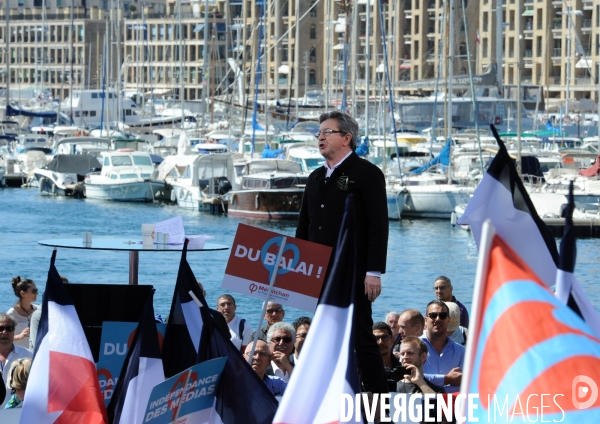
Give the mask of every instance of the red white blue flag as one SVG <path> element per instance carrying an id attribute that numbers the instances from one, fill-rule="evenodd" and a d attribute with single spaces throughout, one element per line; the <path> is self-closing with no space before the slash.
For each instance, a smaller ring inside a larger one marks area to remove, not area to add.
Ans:
<path id="1" fill-rule="evenodd" d="M 352 329 L 353 317 L 355 258 L 356 249 L 354 212 L 350 196 L 346 201 L 346 208 L 339 235 L 333 267 L 314 317 L 309 333 L 274 420 L 276 424 L 292 424 L 336 423 L 340 422 L 340 402 L 343 394 L 349 395 L 354 399 L 359 390 L 356 360 L 354 349 L 354 337 Z"/>
<path id="2" fill-rule="evenodd" d="M 54 265 L 56 253 L 54 250 L 52 257 L 43 299 L 43 308 L 37 336 L 35 354 L 27 385 L 27 399 L 23 404 L 23 410 L 19 421 L 24 424 L 47 424 L 51 423 L 62 424 L 76 423 L 103 424 L 108 422 L 106 410 L 99 385 L 94 361 L 80 321 L 70 298 Z"/>
<path id="3" fill-rule="evenodd" d="M 112 424 L 144 423 L 146 410 L 153 388 L 165 380 L 156 323 L 154 317 L 153 301 L 154 289 L 148 298 L 130 348 L 128 352 L 120 375 L 108 407 L 108 415 Z"/>
<path id="4" fill-rule="evenodd" d="M 182 255 L 163 347 L 163 362 L 166 376 L 169 377 L 188 367 L 207 360 L 223 357 L 227 357 L 227 361 L 223 370 L 221 382 L 217 390 L 214 408 L 209 421 L 212 424 L 234 423 L 255 424 L 264 424 L 271 423 L 277 407 L 277 401 L 264 383 L 241 354 L 240 350 L 231 343 L 228 330 L 221 328 L 216 318 L 224 319 L 220 313 L 209 309 L 186 257 L 188 240 L 186 240 Z M 189 293 L 191 291 L 202 306 L 198 305 Z"/>
<path id="5" fill-rule="evenodd" d="M 475 395 L 472 406 L 468 408 L 468 414 L 482 422 L 542 421 L 549 422 L 597 422 L 600 412 L 600 399 L 597 394 L 600 381 L 600 341 L 580 317 L 559 301 L 527 264 L 494 230 L 489 221 L 483 227 L 470 327 L 470 335 L 467 346 L 461 393 Z"/>
<path id="6" fill-rule="evenodd" d="M 490 165 L 485 175 L 477 187 L 462 217 L 457 222 L 462 225 L 468 224 L 471 228 L 475 241 L 478 245 L 481 238 L 481 229 L 484 222 L 489 219 L 493 224 L 497 232 L 519 255 L 549 288 L 555 284 L 558 259 L 558 252 L 555 239 L 553 235 L 538 215 L 518 173 L 514 161 L 509 155 L 496 130 L 492 124 L 492 130 L 499 145 L 499 150 Z"/>

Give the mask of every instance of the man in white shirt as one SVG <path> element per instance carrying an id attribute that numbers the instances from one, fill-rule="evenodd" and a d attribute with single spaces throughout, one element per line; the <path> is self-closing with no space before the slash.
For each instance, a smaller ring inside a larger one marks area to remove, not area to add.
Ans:
<path id="1" fill-rule="evenodd" d="M 294 365 L 291 360 L 291 356 L 294 351 L 294 342 L 296 338 L 294 327 L 287 323 L 279 322 L 271 326 L 267 334 L 267 339 L 270 351 L 272 352 L 271 362 L 271 366 L 274 376 L 282 378 L 286 383 L 288 382 L 294 367 Z M 267 372 L 270 374 L 269 369 Z"/>
<path id="2" fill-rule="evenodd" d="M 236 305 L 235 300 L 230 294 L 223 294 L 218 298 L 217 305 L 217 310 L 222 314 L 226 321 L 231 335 L 231 342 L 243 353 L 246 347 L 250 341 L 250 337 L 253 332 L 252 326 L 245 320 L 236 315 Z"/>
<path id="3" fill-rule="evenodd" d="M 7 393 L 4 399 L 0 399 L 0 409 L 3 409 L 6 403 L 10 398 L 10 389 L 7 384 L 10 376 L 8 374 L 13 362 L 23 358 L 32 358 L 32 353 L 28 349 L 14 344 L 14 333 L 16 325 L 15 321 L 5 313 L 0 313 L 0 371 L 2 372 L 3 384 L 7 389 Z"/>

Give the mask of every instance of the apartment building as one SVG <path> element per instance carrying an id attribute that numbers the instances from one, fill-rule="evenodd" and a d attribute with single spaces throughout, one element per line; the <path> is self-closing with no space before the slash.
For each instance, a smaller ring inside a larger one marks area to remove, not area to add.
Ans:
<path id="1" fill-rule="evenodd" d="M 174 1 L 167 4 L 168 14 L 157 14 L 147 10 L 137 19 L 125 19 L 124 25 L 123 52 L 124 63 L 122 69 L 124 90 L 136 90 L 141 93 L 172 93 L 179 99 L 182 85 L 184 91 L 183 95 L 186 100 L 202 99 L 202 88 L 207 86 L 209 93 L 220 94 L 226 92 L 234 79 L 234 74 L 228 71 L 227 59 L 229 54 L 226 43 L 228 36 L 224 16 L 223 3 L 210 0 L 209 5 L 208 42 L 206 43 L 207 61 L 204 57 L 205 51 L 204 29 L 205 21 L 204 13 L 205 1 L 188 4 L 181 10 L 181 21 Z"/>
<path id="2" fill-rule="evenodd" d="M 28 9 L 40 9 L 40 14 L 42 8 L 51 20 L 51 15 L 58 14 L 62 15 L 63 8 L 68 8 L 73 7 L 87 10 L 95 8 L 107 11 L 121 9 L 126 16 L 129 14 L 135 16 L 142 7 L 142 1 L 138 0 L 9 0 L 9 9 L 18 9 L 20 13 Z M 165 13 L 166 9 L 166 4 L 165 0 L 144 0 L 143 4 L 158 13 Z M 0 2 L 0 8 L 6 11 L 6 1 Z"/>
<path id="3" fill-rule="evenodd" d="M 504 62 L 503 78 L 505 83 L 516 84 L 519 59 L 517 51 L 520 47 L 521 82 L 539 84 L 544 87 L 546 98 L 550 104 L 566 99 L 592 99 L 598 102 L 600 45 L 600 4 L 593 0 L 525 0 L 521 3 L 517 0 L 483 0 L 480 9 L 480 19 L 481 47 L 478 58 L 480 70 L 495 61 L 496 49 L 495 44 L 496 34 L 501 33 Z M 501 1 L 502 17 L 502 28 L 498 30 L 496 22 L 497 5 L 496 1 Z"/>
<path id="4" fill-rule="evenodd" d="M 42 16 L 41 9 L 26 9 L 22 10 L 10 9 L 8 35 L 4 24 L 0 28 L 0 70 L 0 84 L 6 84 L 7 75 L 6 68 L 7 58 L 10 63 L 10 83 L 12 88 L 31 86 L 40 89 L 50 89 L 55 97 L 63 99 L 68 95 L 72 82 L 73 88 L 97 87 L 101 80 L 104 37 L 108 15 L 96 8 L 87 10 L 80 8 L 74 9 L 72 26 L 70 8 L 58 8 L 54 14 Z M 5 22 L 4 10 L 0 10 L 0 21 Z M 8 53 L 5 47 L 8 36 Z"/>

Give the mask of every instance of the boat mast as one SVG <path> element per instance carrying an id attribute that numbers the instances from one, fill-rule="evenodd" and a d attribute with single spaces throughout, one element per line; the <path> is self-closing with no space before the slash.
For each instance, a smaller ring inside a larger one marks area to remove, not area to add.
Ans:
<path id="1" fill-rule="evenodd" d="M 331 60 L 330 51 L 332 47 L 331 43 L 332 33 L 331 9 L 331 0 L 327 0 L 326 7 L 326 29 L 327 33 L 326 40 L 327 38 L 326 55 L 326 63 L 331 65 Z M 329 88 L 331 83 L 330 74 L 332 66 L 326 66 L 326 72 L 325 97 L 324 95 L 325 103 L 325 111 L 327 111 L 329 106 Z M 7 26 L 8 24 L 8 16 L 7 18 Z"/>
<path id="2" fill-rule="evenodd" d="M 179 91 L 180 99 L 181 115 L 181 119 L 182 125 L 184 120 L 185 99 L 184 90 L 184 59 L 183 36 L 183 29 L 181 9 L 181 0 L 177 0 L 178 10 L 178 21 L 179 43 L 179 56 L 180 62 L 179 66 L 180 70 L 179 74 L 180 84 Z M 206 39 L 204 40 L 205 44 L 206 44 Z M 203 61 L 206 62 L 206 59 Z"/>
<path id="3" fill-rule="evenodd" d="M 358 39 L 357 35 L 358 29 L 358 0 L 354 0 L 352 8 L 352 32 L 350 33 L 352 46 L 351 56 L 353 60 L 351 77 L 352 79 L 351 83 L 352 91 L 352 108 L 351 106 L 352 115 L 356 120 L 357 116 L 356 93 L 357 69 L 357 65 L 358 61 L 357 56 L 357 45 Z"/>
<path id="4" fill-rule="evenodd" d="M 517 63 L 517 105 L 517 171 L 519 176 L 521 176 L 522 168 L 521 163 L 522 139 L 521 141 L 522 124 L 521 120 L 522 116 L 521 112 L 522 106 L 521 70 L 521 35 L 516 38 L 517 49 L 516 53 Z M 517 18 L 516 21 L 516 34 L 522 34 L 521 27 L 521 2 L 517 2 L 516 7 L 517 8 L 516 13 Z"/>
<path id="5" fill-rule="evenodd" d="M 449 157 L 451 158 L 452 143 L 451 142 L 453 122 L 453 116 L 452 118 L 453 108 L 452 100 L 453 96 L 453 81 L 454 37 L 454 0 L 449 0 L 449 20 L 448 65 L 448 89 L 446 102 L 447 108 L 448 123 L 447 126 L 447 141 L 449 144 Z M 448 182 L 451 183 L 452 177 L 451 166 L 448 166 Z"/>
<path id="6" fill-rule="evenodd" d="M 504 35 L 503 34 L 503 0 L 496 0 L 496 47 L 496 57 L 497 71 L 496 76 L 497 80 L 498 92 L 501 96 L 503 88 L 503 46 L 502 48 Z"/>
<path id="7" fill-rule="evenodd" d="M 367 0 L 366 5 L 366 28 L 365 30 L 366 34 L 365 57 L 365 64 L 366 62 L 365 71 L 365 140 L 368 140 L 369 134 L 369 123 L 370 89 L 370 71 L 371 67 L 370 48 L 371 41 L 370 36 L 370 24 L 371 4 L 371 0 Z"/>
<path id="8" fill-rule="evenodd" d="M 10 80 L 11 76 L 10 65 L 10 50 L 9 46 L 10 34 L 9 18 L 10 12 L 10 4 L 9 0 L 5 0 L 5 44 L 6 72 L 5 76 L 6 84 L 6 106 L 8 106 L 10 102 Z"/>
<path id="9" fill-rule="evenodd" d="M 209 15 L 208 11 L 209 5 L 209 1 L 205 0 L 204 27 L 203 36 L 204 40 L 203 53 L 203 79 L 202 83 L 203 87 L 202 92 L 202 103 L 204 108 L 203 113 L 203 119 L 202 119 L 204 126 L 206 123 L 207 102 L 208 96 L 209 85 L 209 81 L 210 73 L 209 75 L 208 50 L 208 38 L 209 34 L 208 30 L 209 22 Z M 182 0 L 178 0 L 179 5 Z"/>
<path id="10" fill-rule="evenodd" d="M 299 72 L 300 42 L 300 4 L 301 0 L 295 0 L 295 18 L 296 16 L 295 25 L 296 25 L 295 32 L 294 55 L 294 68 L 296 72 L 291 75 L 295 75 L 295 119 L 297 122 L 299 115 Z M 304 89 L 306 94 L 306 89 L 307 81 L 305 77 L 305 87 Z M 288 69 L 288 74 L 290 73 Z"/>
<path id="11" fill-rule="evenodd" d="M 73 55 L 74 43 L 74 36 L 75 38 L 74 29 L 74 0 L 72 2 L 70 13 L 70 46 L 69 51 L 70 75 L 71 75 L 69 83 L 70 83 L 69 89 L 70 105 L 70 120 L 72 124 L 74 122 L 73 117 L 73 99 L 74 101 L 73 92 L 73 78 L 72 78 L 74 70 L 73 60 L 74 54 Z M 106 60 L 106 53 L 104 53 L 103 60 Z M 65 78 L 65 74 L 63 72 L 63 79 Z M 7 2 L 10 0 L 6 0 Z M 63 60 L 65 59 L 63 56 Z"/>

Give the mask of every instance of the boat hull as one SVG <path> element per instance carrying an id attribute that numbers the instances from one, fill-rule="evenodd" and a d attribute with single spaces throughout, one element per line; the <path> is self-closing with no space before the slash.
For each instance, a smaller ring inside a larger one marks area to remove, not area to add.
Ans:
<path id="1" fill-rule="evenodd" d="M 149 202 L 153 201 L 153 195 L 151 185 L 149 181 L 140 181 L 138 182 L 130 182 L 118 184 L 91 184 L 86 182 L 85 187 L 86 197 L 90 199 L 107 200 L 127 202 Z"/>
<path id="2" fill-rule="evenodd" d="M 228 215 L 235 217 L 243 217 L 261 219 L 298 219 L 304 190 L 302 187 L 297 189 L 265 190 L 250 190 L 234 191 L 229 193 Z"/>
<path id="3" fill-rule="evenodd" d="M 401 218 L 403 209 L 406 201 L 407 194 L 406 190 L 387 190 L 386 193 L 387 199 L 388 219 L 398 220 Z"/>
<path id="4" fill-rule="evenodd" d="M 442 185 L 437 186 L 408 187 L 407 191 L 406 201 L 401 213 L 403 217 L 449 219 L 456 206 L 460 204 L 467 204 L 474 191 L 475 187 L 467 187 L 451 186 L 446 188 Z"/>

